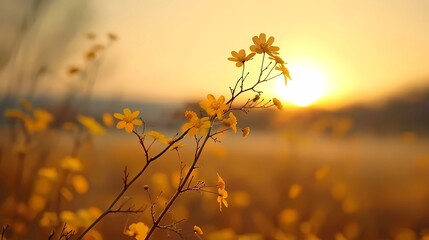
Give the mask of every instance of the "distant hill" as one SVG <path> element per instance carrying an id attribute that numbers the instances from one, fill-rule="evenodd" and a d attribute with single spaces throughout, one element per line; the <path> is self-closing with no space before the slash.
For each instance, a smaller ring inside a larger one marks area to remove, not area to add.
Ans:
<path id="1" fill-rule="evenodd" d="M 280 124 L 289 128 L 309 128 L 313 127 L 319 123 L 328 122 L 335 124 L 335 122 L 340 124 L 350 120 L 352 124 L 350 131 L 351 133 L 360 132 L 368 132 L 378 134 L 389 134 L 405 132 L 413 132 L 425 135 L 429 135 L 429 87 L 424 89 L 414 90 L 400 96 L 396 96 L 386 100 L 383 103 L 374 105 L 363 105 L 363 104 L 346 107 L 335 111 L 328 111 L 312 109 L 304 109 L 290 112 L 280 117 L 276 120 L 278 125 Z"/>
<path id="2" fill-rule="evenodd" d="M 351 134 L 361 132 L 367 132 L 377 134 L 394 134 L 409 131 L 424 135 L 429 135 L 429 88 L 411 91 L 400 96 L 393 97 L 378 105 L 355 105 L 332 111 L 307 108 L 292 110 L 286 110 L 282 112 L 273 109 L 264 111 L 256 110 L 249 113 L 236 113 L 241 127 L 250 126 L 254 129 L 265 130 L 269 129 L 312 130 L 325 132 L 342 131 Z M 142 116 L 149 127 L 159 128 L 176 129 L 185 121 L 183 113 L 187 110 L 201 111 L 196 103 L 165 103 L 141 101 L 129 101 L 95 99 L 88 103 L 81 99 L 66 99 L 56 100 L 48 98 L 40 99 L 34 99 L 34 106 L 46 108 L 57 115 L 55 124 L 59 125 L 63 122 L 73 120 L 77 114 L 84 114 L 93 116 L 99 119 L 104 112 L 121 112 L 124 107 L 128 107 L 134 110 L 140 110 Z M 18 99 L 14 99 L 8 103 L 3 102 L 1 111 L 17 106 Z M 3 117 L 1 122 L 5 122 Z"/>

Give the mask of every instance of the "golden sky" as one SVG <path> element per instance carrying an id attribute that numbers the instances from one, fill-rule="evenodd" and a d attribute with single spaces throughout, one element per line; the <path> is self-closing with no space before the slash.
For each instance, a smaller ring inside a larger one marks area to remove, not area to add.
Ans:
<path id="1" fill-rule="evenodd" d="M 249 49 L 253 36 L 263 32 L 276 38 L 274 45 L 280 46 L 280 55 L 288 64 L 293 79 L 289 91 L 281 90 L 281 78 L 263 87 L 267 95 L 316 95 L 321 97 L 313 105 L 330 108 L 356 102 L 366 102 L 379 99 L 399 91 L 418 86 L 429 82 L 429 0 L 379 0 L 342 1 L 338 0 L 277 0 L 265 2 L 260 1 L 202 0 L 138 0 L 116 1 L 92 0 L 90 9 L 92 13 L 89 23 L 80 29 L 83 35 L 87 32 L 104 33 L 110 31 L 116 33 L 120 39 L 109 51 L 103 63 L 95 89 L 98 95 L 117 96 L 121 98 L 178 101 L 201 99 L 208 93 L 228 95 L 228 88 L 240 75 L 240 69 L 227 59 L 232 50 Z M 293 88 L 294 83 L 302 86 Z M 287 97 L 277 96 L 282 99 Z"/>

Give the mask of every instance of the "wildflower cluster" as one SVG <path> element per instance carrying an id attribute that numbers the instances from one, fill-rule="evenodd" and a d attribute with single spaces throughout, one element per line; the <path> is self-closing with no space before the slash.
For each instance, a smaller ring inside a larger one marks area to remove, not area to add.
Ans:
<path id="1" fill-rule="evenodd" d="M 93 228 L 110 213 L 135 214 L 149 213 L 151 222 L 141 221 L 132 222 L 124 227 L 123 234 L 136 240 L 149 239 L 157 229 L 169 230 L 181 236 L 182 232 L 178 226 L 181 221 L 167 221 L 166 217 L 179 197 L 188 192 L 196 192 L 214 195 L 213 205 L 223 212 L 229 205 L 228 190 L 224 179 L 218 174 L 207 182 L 199 178 L 197 172 L 202 155 L 208 144 L 221 142 L 217 137 L 228 132 L 246 137 L 250 134 L 250 127 L 241 125 L 239 112 L 246 113 L 254 109 L 283 108 L 281 102 L 276 98 L 264 98 L 260 85 L 282 75 L 290 79 L 285 63 L 278 55 L 280 48 L 273 45 L 274 37 L 267 38 L 265 34 L 253 37 L 253 43 L 248 54 L 244 49 L 233 51 L 228 59 L 241 69 L 241 75 L 237 80 L 232 82 L 227 95 L 209 93 L 199 103 L 199 109 L 186 110 L 179 130 L 173 137 L 148 128 L 139 111 L 125 108 L 120 112 L 112 115 L 108 113 L 103 114 L 102 123 L 87 114 L 77 114 L 66 119 L 61 119 L 61 114 L 33 107 L 30 101 L 22 101 L 20 107 L 6 110 L 4 115 L 14 127 L 16 136 L 12 145 L 18 159 L 16 179 L 13 187 L 14 191 L 10 198 L 12 212 L 9 217 L 13 220 L 18 216 L 58 233 L 58 239 L 71 239 L 72 235 L 78 239 L 102 239 L 101 234 Z M 80 155 L 80 149 L 91 143 L 92 137 L 106 134 L 106 128 L 115 125 L 116 118 L 116 128 L 137 136 L 144 157 L 141 168 L 136 171 L 135 175 L 131 175 L 126 166 L 123 172 L 122 188 L 106 209 L 102 211 L 92 206 L 72 210 L 64 203 L 71 203 L 77 195 L 86 194 L 90 188 L 90 182 L 84 174 L 85 166 L 83 159 Z M 149 200 L 147 204 L 137 209 L 127 195 L 129 191 L 142 176 L 148 175 L 148 170 L 154 162 L 162 161 L 167 153 L 171 151 L 175 152 L 179 161 L 174 190 L 162 192 L 154 196 L 154 191 L 150 185 L 145 183 L 143 190 Z M 58 143 L 58 130 L 64 130 L 66 136 L 72 136 L 72 145 L 68 153 L 63 155 L 53 164 L 46 160 L 46 155 L 51 154 L 48 150 L 37 159 L 34 169 L 30 169 L 29 184 L 34 186 L 27 187 L 23 182 L 23 174 L 28 158 L 32 156 L 30 146 L 40 146 L 35 142 L 48 140 Z M 118 39 L 115 34 L 107 34 L 108 44 L 92 44 L 89 50 L 84 53 L 85 66 L 72 66 L 67 71 L 70 78 L 88 78 L 81 83 L 86 83 L 86 100 L 90 100 L 92 87 L 97 75 L 95 69 L 107 46 Z M 250 61 L 254 61 L 260 56 L 260 72 L 255 74 L 246 73 L 246 64 Z M 190 148 L 194 152 L 193 156 L 182 159 L 181 152 L 183 148 Z M 193 229 L 196 238 L 202 239 L 203 229 L 196 224 Z M 19 190 L 22 186 L 32 190 L 21 197 Z M 87 38 L 93 42 L 96 38 L 96 34 L 88 33 Z M 25 237 L 29 230 L 25 230 L 21 236 Z M 275 70 L 281 70 L 279 74 L 274 74 Z M 16 230 L 20 225 L 14 222 Z M 52 232 L 49 239 L 56 235 Z"/>
<path id="2" fill-rule="evenodd" d="M 149 239 L 156 229 L 166 229 L 180 234 L 176 223 L 161 225 L 163 219 L 175 202 L 178 196 L 189 191 L 195 191 L 214 194 L 218 196 L 216 200 L 219 205 L 219 210 L 222 211 L 222 207 L 228 207 L 228 194 L 225 181 L 218 173 L 216 185 L 211 185 L 201 180 L 196 180 L 195 174 L 201 155 L 209 140 L 219 142 L 216 136 L 229 131 L 237 133 L 239 126 L 239 121 L 234 112 L 247 112 L 252 109 L 276 107 L 281 110 L 282 106 L 280 101 L 276 98 L 265 100 L 262 96 L 263 92 L 259 89 L 259 85 L 283 74 L 286 78 L 290 78 L 284 62 L 278 55 L 279 47 L 273 45 L 275 37 L 266 38 L 265 34 L 261 34 L 252 38 L 254 44 L 250 46 L 251 53 L 247 54 L 244 49 L 230 52 L 233 56 L 227 59 L 234 62 L 237 67 L 243 67 L 241 76 L 230 89 L 230 98 L 223 95 L 217 96 L 210 94 L 198 103 L 202 111 L 187 110 L 184 114 L 186 122 L 182 124 L 181 129 L 174 137 L 169 138 L 154 130 L 147 130 L 145 122 L 139 118 L 140 111 L 133 111 L 128 108 L 123 109 L 123 113 L 115 113 L 114 117 L 118 120 L 116 127 L 137 136 L 145 156 L 145 164 L 135 176 L 130 177 L 126 168 L 124 172 L 123 187 L 119 194 L 95 222 L 77 238 L 80 239 L 107 214 L 111 212 L 134 182 L 142 176 L 153 162 L 159 159 L 169 150 L 177 151 L 180 162 L 180 174 L 176 190 L 165 203 L 159 214 L 155 214 L 155 206 L 159 206 L 158 201 L 154 201 L 148 184 L 144 186 L 150 200 L 151 209 L 150 213 L 152 222 L 149 226 L 142 222 L 132 223 L 123 233 L 136 239 Z M 180 148 L 185 146 L 184 139 L 187 135 L 195 140 L 195 154 L 193 158 L 185 162 L 180 158 Z M 244 75 L 246 62 L 253 60 L 257 54 L 262 54 L 260 73 L 255 76 L 255 80 L 251 81 L 248 73 Z M 154 153 L 152 147 L 156 141 L 164 146 L 159 151 Z M 241 128 L 242 136 L 246 137 L 250 132 L 250 127 L 245 126 Z M 204 233 L 199 226 L 194 226 L 194 232 L 198 237 Z M 279 74 L 272 75 L 274 68 L 278 69 L 282 68 L 286 69 Z M 270 56 L 271 61 L 267 62 L 266 55 Z M 254 95 L 250 98 L 246 98 L 250 94 Z"/>
<path id="3" fill-rule="evenodd" d="M 38 108 L 32 100 L 20 99 L 18 107 L 6 109 L 3 114 L 10 128 L 7 135 L 0 144 L 0 161 L 3 160 L 3 149 L 11 149 L 10 155 L 5 155 L 11 164 L 10 173 L 11 179 L 5 186 L 4 193 L 7 197 L 0 209 L 0 214 L 10 226 L 13 237 L 7 239 L 23 239 L 34 238 L 34 225 L 48 229 L 51 233 L 48 239 L 69 239 L 77 232 L 86 228 L 101 215 L 101 211 L 95 206 L 75 209 L 69 206 L 78 196 L 87 194 L 90 189 L 90 183 L 85 174 L 85 159 L 79 156 L 81 148 L 90 148 L 93 137 L 106 134 L 106 127 L 113 126 L 113 116 L 108 113 L 103 114 L 103 124 L 88 114 L 73 114 L 65 117 L 63 113 L 67 111 L 68 103 L 49 109 Z M 89 97 L 95 80 L 98 64 L 94 64 L 101 56 L 105 50 L 105 46 L 100 44 L 93 44 L 89 52 L 84 55 L 86 67 L 71 67 L 67 69 L 68 77 L 72 78 L 76 75 L 89 81 L 81 81 L 82 84 L 86 84 L 86 99 L 89 103 Z M 90 230 L 87 235 L 87 239 L 102 240 L 101 234 L 95 230 Z M 66 147 L 69 152 L 59 155 L 57 149 Z M 108 34 L 109 44 L 116 40 L 114 34 Z M 60 144 L 70 142 L 64 139 L 71 137 L 71 146 L 64 146 Z M 95 34 L 91 34 L 91 41 L 95 39 Z"/>

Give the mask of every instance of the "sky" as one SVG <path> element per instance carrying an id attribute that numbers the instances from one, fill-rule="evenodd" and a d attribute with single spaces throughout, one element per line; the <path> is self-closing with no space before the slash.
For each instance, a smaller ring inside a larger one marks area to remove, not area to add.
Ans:
<path id="1" fill-rule="evenodd" d="M 84 51 L 83 36 L 88 32 L 99 34 L 114 32 L 120 39 L 108 49 L 101 65 L 94 91 L 96 96 L 161 101 L 185 101 L 203 99 L 207 93 L 229 95 L 228 86 L 233 85 L 242 72 L 234 63 L 227 60 L 231 51 L 248 50 L 254 36 L 263 33 L 275 37 L 274 45 L 280 46 L 280 56 L 286 61 L 292 77 L 286 88 L 282 77 L 277 78 L 262 87 L 266 96 L 303 103 L 325 108 L 335 108 L 355 103 L 376 101 L 409 89 L 429 85 L 429 9 L 429 0 L 404 1 L 400 0 L 370 0 L 352 1 L 330 0 L 319 1 L 315 0 L 238 1 L 220 0 L 215 1 L 185 0 L 178 1 L 168 0 L 147 1 L 139 0 L 115 1 L 91 0 L 80 18 L 79 11 L 72 17 L 85 19 L 74 32 L 75 36 L 66 51 L 72 56 Z M 51 7 L 51 21 L 56 22 L 55 8 L 61 9 L 65 0 Z M 65 68 L 73 62 L 73 56 L 59 61 L 58 68 Z M 249 76 L 257 76 L 257 68 L 253 67 Z M 256 56 L 253 61 L 258 62 L 261 56 Z M 68 76 L 54 75 L 63 78 Z"/>

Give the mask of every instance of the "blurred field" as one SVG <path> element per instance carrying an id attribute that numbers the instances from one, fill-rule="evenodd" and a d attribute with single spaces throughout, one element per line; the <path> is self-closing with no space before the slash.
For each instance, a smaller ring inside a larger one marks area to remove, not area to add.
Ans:
<path id="1" fill-rule="evenodd" d="M 200 225 L 205 231 L 204 239 L 318 239 L 361 239 L 420 239 L 428 233 L 429 211 L 427 204 L 429 197 L 429 158 L 428 139 L 408 133 L 401 135 L 388 137 L 355 134 L 345 138 L 336 138 L 308 132 L 254 131 L 246 138 L 236 135 L 222 136 L 222 144 L 210 142 L 201 162 L 197 178 L 216 184 L 216 173 L 220 173 L 226 182 L 229 193 L 229 207 L 220 212 L 214 195 L 192 192 L 184 194 L 165 221 L 188 219 L 180 225 L 186 239 L 194 239 L 192 225 Z M 98 137 L 82 148 L 81 157 L 85 164 L 84 174 L 90 182 L 90 192 L 64 204 L 62 208 L 72 210 L 93 206 L 104 209 L 121 187 L 122 170 L 127 165 L 133 175 L 143 163 L 143 153 L 135 137 L 112 129 L 106 136 Z M 177 153 L 171 152 L 151 167 L 149 174 L 142 178 L 128 195 L 135 206 L 145 206 L 148 200 L 142 186 L 149 185 L 151 190 L 156 193 L 162 191 L 160 203 L 174 191 L 174 174 L 179 168 Z M 128 216 L 118 214 L 109 216 L 97 227 L 106 239 L 127 239 L 122 233 L 127 223 L 135 220 L 150 222 L 148 213 Z M 4 150 L 1 165 L 1 189 L 9 189 L 15 166 L 13 157 Z M 46 165 L 55 166 L 72 141 L 71 135 L 54 136 L 61 141 L 47 159 Z M 181 159 L 186 162 L 193 153 L 184 149 L 179 151 Z M 7 198 L 6 191 L 1 191 L 1 203 Z M 158 231 L 158 239 L 166 237 L 166 232 Z M 170 233 L 172 239 L 178 238 L 174 233 Z M 193 144 L 188 138 L 187 145 Z M 4 225 L 6 219 L 1 219 Z M 48 230 L 41 232 L 48 234 Z"/>

